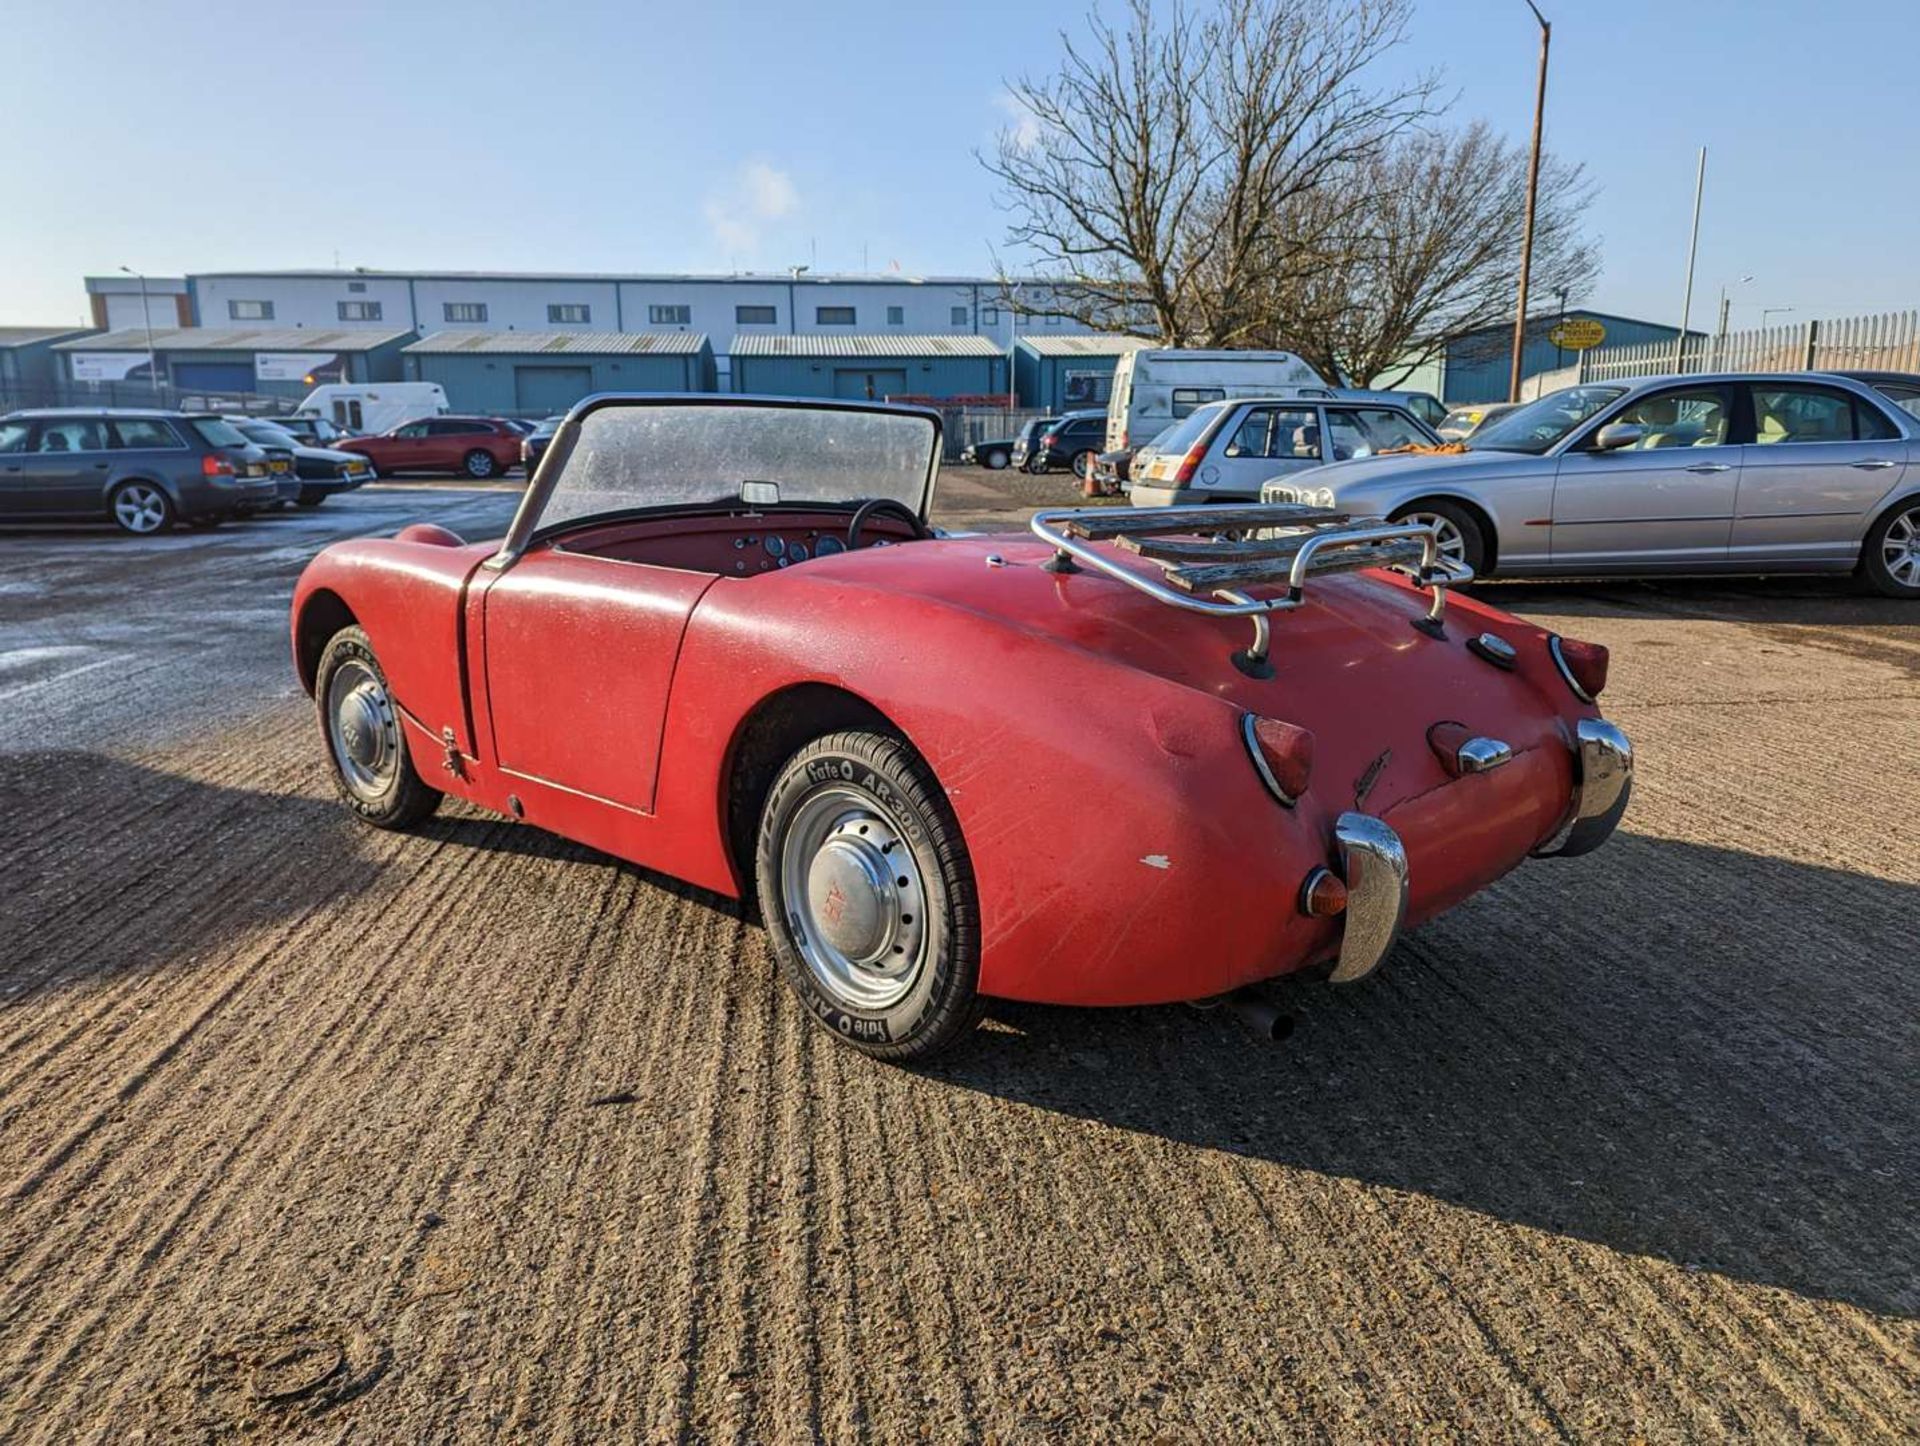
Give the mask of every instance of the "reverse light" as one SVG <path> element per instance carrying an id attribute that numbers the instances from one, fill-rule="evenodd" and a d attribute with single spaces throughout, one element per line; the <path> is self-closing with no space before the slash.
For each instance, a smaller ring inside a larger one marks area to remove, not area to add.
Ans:
<path id="1" fill-rule="evenodd" d="M 1557 667 L 1578 699 L 1583 702 L 1593 703 L 1603 690 L 1607 682 L 1610 656 L 1608 648 L 1603 645 L 1549 635 L 1548 648 Z"/>
<path id="2" fill-rule="evenodd" d="M 1249 713 L 1243 719 L 1243 734 L 1254 766 L 1268 790 L 1283 806 L 1292 807 L 1309 786 L 1314 754 L 1314 735 L 1304 728 Z"/>
<path id="3" fill-rule="evenodd" d="M 224 457 L 207 454 L 202 457 L 201 466 L 202 474 L 209 477 L 222 476 L 230 477 L 236 475 L 236 470 L 232 461 Z"/>

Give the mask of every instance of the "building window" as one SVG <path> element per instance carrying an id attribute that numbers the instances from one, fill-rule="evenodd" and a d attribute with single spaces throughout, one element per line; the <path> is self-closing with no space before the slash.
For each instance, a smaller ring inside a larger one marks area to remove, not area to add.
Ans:
<path id="1" fill-rule="evenodd" d="M 887 325 L 892 326 L 899 326 L 904 324 L 904 308 L 900 306 L 888 306 L 887 311 Z"/>
<path id="2" fill-rule="evenodd" d="M 987 306 L 982 308 L 981 321 L 983 326 L 997 326 L 1000 321 L 999 309 L 994 306 Z"/>
<path id="3" fill-rule="evenodd" d="M 270 320 L 274 319 L 274 307 L 272 301 L 256 300 L 229 300 L 228 305 L 229 319 L 240 321 Z"/>
<path id="4" fill-rule="evenodd" d="M 338 319 L 344 321 L 377 321 L 382 319 L 382 303 L 378 301 L 342 301 L 337 304 Z"/>
<path id="5" fill-rule="evenodd" d="M 464 302 L 443 304 L 443 318 L 448 323 L 485 323 L 488 319 L 488 307 L 485 303 Z"/>
<path id="6" fill-rule="evenodd" d="M 736 325 L 771 325 L 777 323 L 776 307 L 769 305 L 736 305 Z"/>
<path id="7" fill-rule="evenodd" d="M 856 309 L 851 306 L 821 306 L 816 308 L 816 324 L 824 326 L 851 326 L 856 324 Z M 901 309 L 889 308 L 890 319 Z"/>
<path id="8" fill-rule="evenodd" d="M 655 325 L 689 325 L 691 320 L 691 305 L 679 304 L 651 305 L 649 309 L 649 322 Z"/>
<path id="9" fill-rule="evenodd" d="M 350 294 L 363 294 L 366 290 L 366 283 L 358 281 L 349 282 L 347 288 Z"/>
<path id="10" fill-rule="evenodd" d="M 591 317 L 590 306 L 586 304 L 570 303 L 568 304 L 549 304 L 547 308 L 547 319 L 550 324 L 590 324 Z"/>
<path id="11" fill-rule="evenodd" d="M 968 308 L 963 305 L 952 307 L 950 311 L 951 324 L 955 326 L 966 326 L 968 322 Z"/>

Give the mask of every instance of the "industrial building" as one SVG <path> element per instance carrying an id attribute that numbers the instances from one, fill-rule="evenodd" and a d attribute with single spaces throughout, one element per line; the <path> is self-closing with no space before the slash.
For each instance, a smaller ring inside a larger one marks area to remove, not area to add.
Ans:
<path id="1" fill-rule="evenodd" d="M 143 326 L 94 334 L 55 344 L 66 382 L 99 384 L 103 389 L 123 383 L 166 387 L 178 393 L 243 393 L 301 399 L 319 383 L 399 381 L 403 377 L 401 351 L 416 335 L 408 330 L 189 328 L 147 328 Z"/>
<path id="2" fill-rule="evenodd" d="M 1105 407 L 1110 394 L 1112 377 L 1120 356 L 1153 344 L 1141 338 L 1106 334 L 1083 334 L 1052 336 L 1022 336 L 1012 347 L 1013 384 L 1020 406 L 1055 413 L 1071 410 Z"/>
<path id="3" fill-rule="evenodd" d="M 1448 341 L 1441 361 L 1440 396 L 1448 405 L 1506 400 L 1509 388 L 1513 326 L 1511 320 L 1461 334 Z M 1523 379 L 1576 364 L 1579 353 L 1556 346 L 1549 335 L 1562 321 L 1587 320 L 1599 323 L 1604 334 L 1603 346 L 1622 346 L 1677 339 L 1678 327 L 1580 308 L 1531 316 L 1526 325 L 1522 371 Z M 1421 383 L 1411 378 L 1404 385 L 1415 388 Z"/>
<path id="4" fill-rule="evenodd" d="M 1006 405 L 1009 391 L 1009 362 L 1004 350 L 986 336 L 869 335 L 736 335 L 731 341 L 731 391 L 750 394 L 852 399 L 924 401 Z"/>
<path id="5" fill-rule="evenodd" d="M 437 332 L 403 348 L 405 379 L 440 383 L 456 411 L 537 416 L 563 412 L 584 396 L 606 391 L 711 392 L 717 387 L 714 353 L 705 334 L 685 332 L 638 334 L 610 332 L 491 332 L 452 330 Z"/>
<path id="6" fill-rule="evenodd" d="M 29 406 L 52 405 L 64 400 L 62 369 L 54 348 L 58 343 L 83 336 L 85 329 L 53 326 L 0 326 L 0 410 Z"/>

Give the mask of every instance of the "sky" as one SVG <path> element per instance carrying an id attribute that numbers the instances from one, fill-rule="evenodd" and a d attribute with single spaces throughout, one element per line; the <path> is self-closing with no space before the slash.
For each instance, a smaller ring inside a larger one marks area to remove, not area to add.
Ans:
<path id="1" fill-rule="evenodd" d="M 1062 30 L 1082 31 L 1087 0 L 969 0 L 969 4 L 705 3 L 394 5 L 0 0 L 10 60 L 0 111 L 9 162 L 0 219 L 0 324 L 84 321 L 83 275 L 343 266 L 560 271 L 900 270 L 909 274 L 993 272 L 1007 221 L 975 156 L 1009 121 L 1006 81 L 1050 69 Z M 1663 0 L 1548 0 L 1554 28 L 1546 145 L 1587 166 L 1599 189 L 1587 222 L 1604 260 L 1589 306 L 1633 316 L 1679 320 L 1698 148 L 1709 154 L 1692 320 L 1707 323 L 1725 283 L 1735 326 L 1920 306 L 1913 255 L 1920 230 L 1920 146 L 1914 145 L 1920 0 Z M 1480 117 L 1522 142 L 1530 127 L 1539 33 L 1523 0 L 1419 0 L 1405 44 L 1382 61 L 1382 78 L 1438 68 L 1460 121 Z"/>

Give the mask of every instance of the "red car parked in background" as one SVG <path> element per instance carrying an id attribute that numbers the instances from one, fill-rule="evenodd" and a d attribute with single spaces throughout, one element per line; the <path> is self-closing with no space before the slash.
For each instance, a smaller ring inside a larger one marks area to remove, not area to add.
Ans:
<path id="1" fill-rule="evenodd" d="M 338 450 L 355 452 L 369 458 L 383 475 L 412 471 L 459 472 L 480 479 L 504 473 L 520 460 L 521 433 L 501 418 L 445 415 L 412 421 L 375 436 L 348 439 L 335 444 Z"/>

